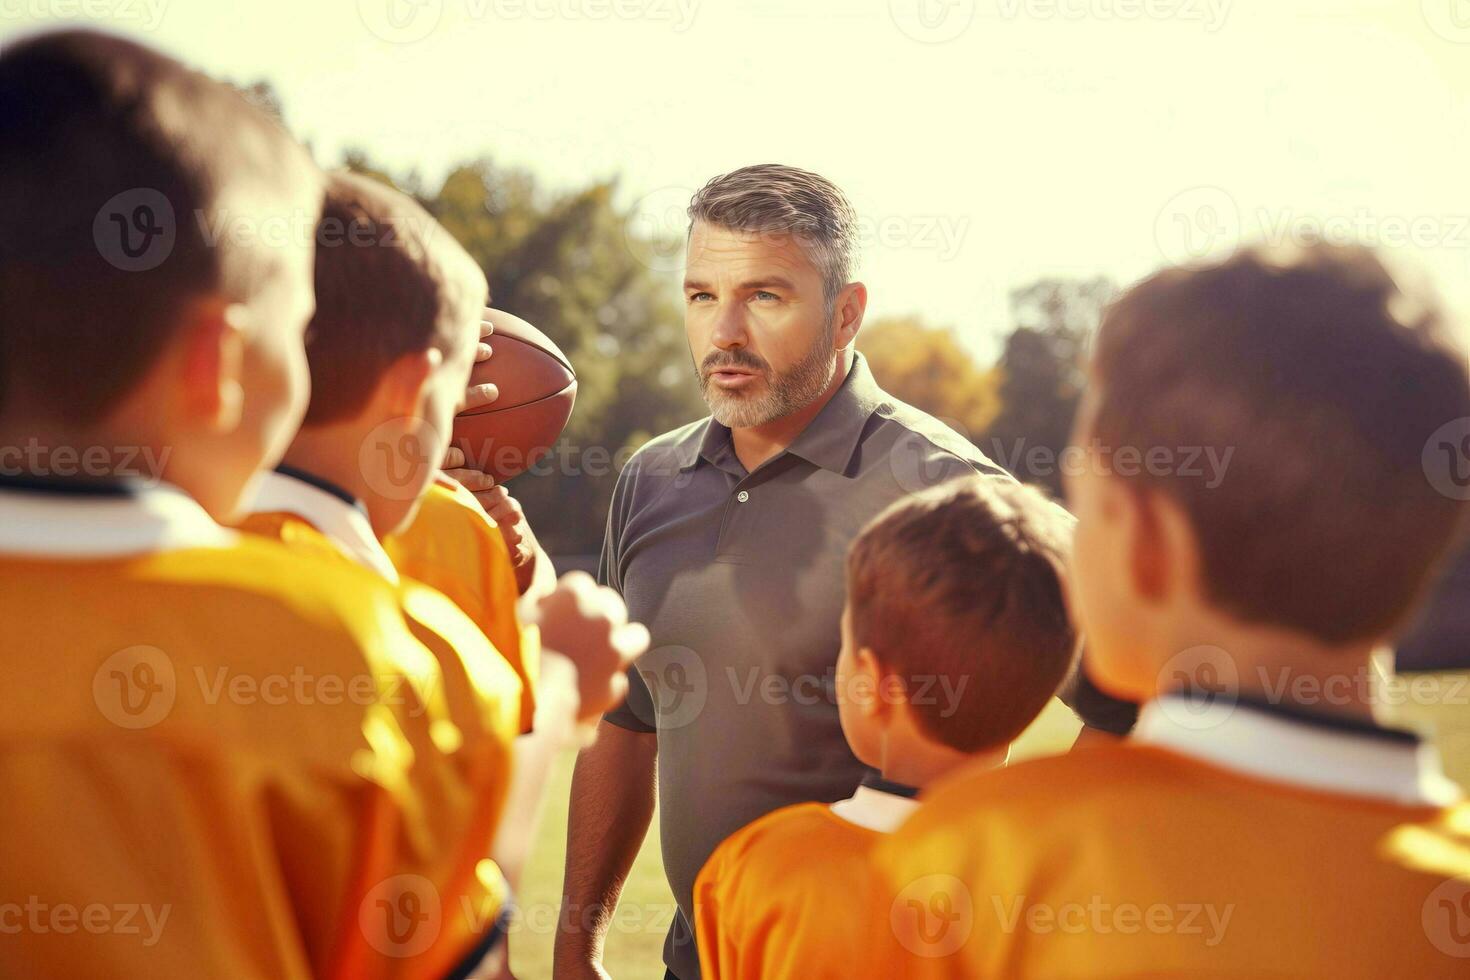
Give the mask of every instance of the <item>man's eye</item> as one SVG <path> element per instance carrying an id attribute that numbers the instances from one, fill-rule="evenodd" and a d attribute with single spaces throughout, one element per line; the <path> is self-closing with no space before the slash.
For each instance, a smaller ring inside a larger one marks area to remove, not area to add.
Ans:
<path id="1" fill-rule="evenodd" d="M 691 302 L 701 302 L 711 300 L 714 298 L 709 292 L 698 292 L 690 295 L 689 300 Z"/>
<path id="2" fill-rule="evenodd" d="M 764 301 L 778 301 L 779 297 L 775 294 L 764 290 L 759 290 L 754 295 L 756 299 Z"/>

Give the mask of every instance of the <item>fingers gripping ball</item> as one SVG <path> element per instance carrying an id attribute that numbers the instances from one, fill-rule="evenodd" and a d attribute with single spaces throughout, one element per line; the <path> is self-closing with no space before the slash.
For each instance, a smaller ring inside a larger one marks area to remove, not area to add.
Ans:
<path id="1" fill-rule="evenodd" d="M 500 394 L 491 404 L 469 409 L 455 419 L 452 444 L 464 453 L 467 467 L 488 473 L 499 483 L 521 474 L 550 452 L 571 417 L 577 390 L 577 377 L 569 359 L 547 336 L 529 323 L 504 311 L 492 310 L 486 314 L 494 325 L 492 358 L 475 366 L 470 385 L 493 383 Z"/>

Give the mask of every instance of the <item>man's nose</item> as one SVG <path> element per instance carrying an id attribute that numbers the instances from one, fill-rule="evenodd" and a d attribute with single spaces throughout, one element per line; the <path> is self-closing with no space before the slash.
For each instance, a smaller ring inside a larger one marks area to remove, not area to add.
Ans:
<path id="1" fill-rule="evenodd" d="M 713 345 L 722 350 L 742 348 L 748 344 L 748 336 L 742 304 L 722 304 L 716 316 L 711 338 Z"/>

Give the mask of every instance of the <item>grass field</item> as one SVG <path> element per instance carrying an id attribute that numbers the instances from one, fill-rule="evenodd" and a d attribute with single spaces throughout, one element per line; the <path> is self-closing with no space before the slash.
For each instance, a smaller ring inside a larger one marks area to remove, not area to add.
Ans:
<path id="1" fill-rule="evenodd" d="M 518 980 L 551 980 L 552 948 L 559 911 L 565 843 L 567 803 L 573 756 L 569 753 L 555 764 L 539 837 L 527 866 L 520 896 L 521 916 L 511 933 L 513 967 Z M 673 913 L 673 902 L 663 875 L 656 819 L 628 882 L 608 942 L 605 964 L 614 980 L 658 980 L 663 974 L 661 955 L 663 939 Z M 1069 709 L 1055 700 L 1013 746 L 1012 761 L 1065 751 L 1075 737 L 1079 726 Z"/>

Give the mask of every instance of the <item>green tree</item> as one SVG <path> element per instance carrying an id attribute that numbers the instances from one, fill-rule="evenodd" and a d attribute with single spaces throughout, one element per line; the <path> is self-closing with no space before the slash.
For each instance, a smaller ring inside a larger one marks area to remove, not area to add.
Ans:
<path id="1" fill-rule="evenodd" d="M 1020 478 L 1061 494 L 1060 474 L 1056 463 L 1069 438 L 1072 421 L 1085 383 L 1084 366 L 1087 345 L 1105 306 L 1117 290 L 1114 284 L 1103 276 L 1086 280 L 1045 278 L 1010 292 L 1013 328 L 998 364 L 1000 411 L 979 443 L 981 449 Z"/>
<path id="2" fill-rule="evenodd" d="M 568 353 L 579 375 L 578 401 L 571 421 L 552 458 L 514 481 L 511 486 L 548 550 L 560 554 L 594 554 L 600 547 L 604 523 L 619 465 L 650 437 L 706 414 L 694 381 L 678 303 L 680 283 L 669 274 L 651 269 L 640 260 L 645 253 L 630 239 L 628 215 L 614 204 L 616 185 L 605 181 L 559 196 L 543 193 L 525 171 L 501 169 L 484 159 L 453 169 L 437 193 L 423 199 L 427 208 L 469 251 L 486 271 L 494 304 L 534 323 Z"/>
<path id="3" fill-rule="evenodd" d="M 893 396 L 945 421 L 970 439 L 987 430 L 999 409 L 996 371 L 982 368 L 958 341 L 952 330 L 927 326 L 915 317 L 887 317 L 864 327 L 858 338 L 858 348 L 864 353 L 879 385 Z"/>

